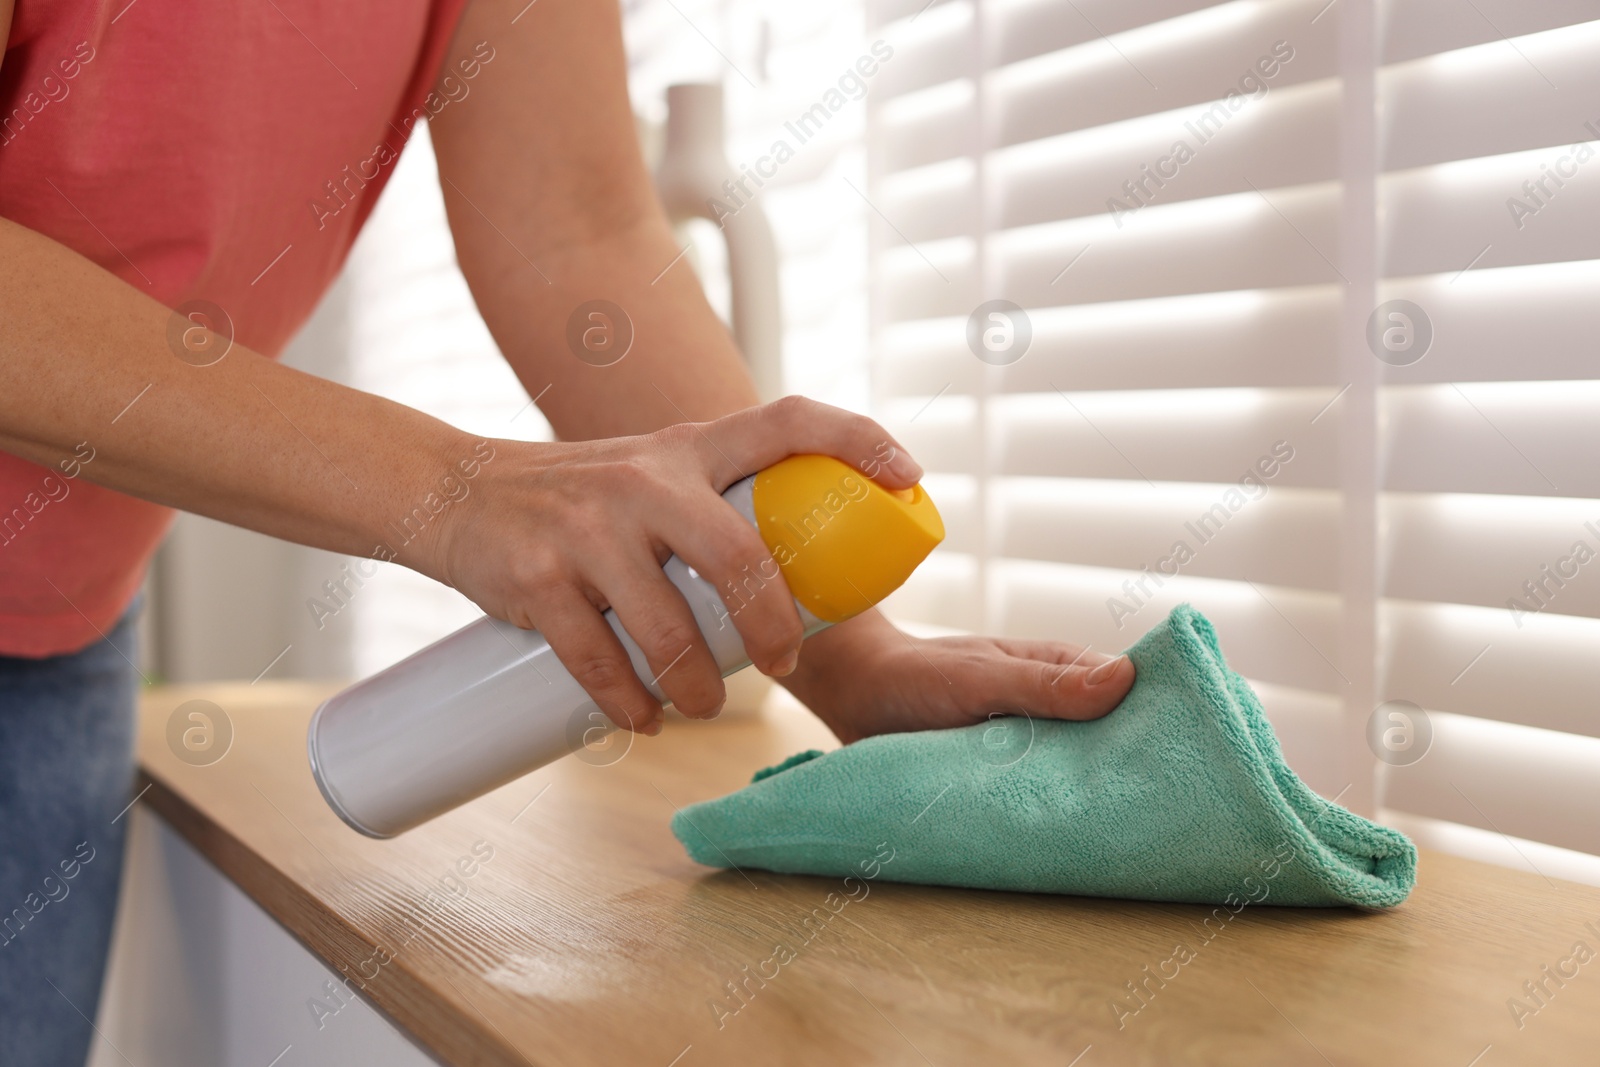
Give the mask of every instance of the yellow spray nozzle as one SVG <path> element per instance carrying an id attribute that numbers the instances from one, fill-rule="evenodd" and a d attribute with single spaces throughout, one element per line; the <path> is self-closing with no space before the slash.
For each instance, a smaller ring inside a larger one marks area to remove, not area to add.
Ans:
<path id="1" fill-rule="evenodd" d="M 937 509 L 920 484 L 905 490 L 888 490 L 833 457 L 806 454 L 790 457 L 756 474 L 752 496 L 757 526 L 794 597 L 818 618 L 831 623 L 840 622 L 873 607 L 901 585 L 944 537 L 944 526 Z"/>

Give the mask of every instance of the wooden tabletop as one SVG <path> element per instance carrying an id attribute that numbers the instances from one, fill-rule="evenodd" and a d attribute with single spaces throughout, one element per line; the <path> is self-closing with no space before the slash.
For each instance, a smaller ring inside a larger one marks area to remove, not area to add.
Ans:
<path id="1" fill-rule="evenodd" d="M 1427 1064 L 1594 1063 L 1600 1052 L 1600 956 L 1573 957 L 1575 942 L 1600 954 L 1600 890 L 1425 852 L 1414 896 L 1390 913 L 1249 906 L 1204 944 L 1204 907 L 874 884 L 847 899 L 836 880 L 707 870 L 689 861 L 667 827 L 674 808 L 735 790 L 756 770 L 806 747 L 830 747 L 830 736 L 802 709 L 770 699 L 765 711 L 704 724 L 675 721 L 607 766 L 568 758 L 394 841 L 371 841 L 346 828 L 324 804 L 310 776 L 303 745 L 307 721 L 327 687 L 264 683 L 151 690 L 144 699 L 140 752 L 149 805 L 313 951 L 349 974 L 371 976 L 363 992 L 444 1062 L 465 1065 L 903 1064 L 948 1067 L 959 1064 Z M 234 735 L 224 757 L 205 766 L 180 759 L 168 739 L 171 712 L 189 699 L 207 699 L 225 711 Z M 1185 964 L 1172 962 L 1177 941 L 1199 947 Z M 1127 983 L 1152 990 L 1136 1001 Z"/>

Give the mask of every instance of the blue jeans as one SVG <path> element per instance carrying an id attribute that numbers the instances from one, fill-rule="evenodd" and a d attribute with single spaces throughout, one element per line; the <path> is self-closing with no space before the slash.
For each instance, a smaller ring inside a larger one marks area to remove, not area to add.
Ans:
<path id="1" fill-rule="evenodd" d="M 106 638 L 76 653 L 42 659 L 0 657 L 0 1061 L 33 1067 L 82 1067 L 89 1050 L 115 910 L 134 771 L 135 702 L 137 691 L 133 621 L 139 606 L 137 602 Z"/>

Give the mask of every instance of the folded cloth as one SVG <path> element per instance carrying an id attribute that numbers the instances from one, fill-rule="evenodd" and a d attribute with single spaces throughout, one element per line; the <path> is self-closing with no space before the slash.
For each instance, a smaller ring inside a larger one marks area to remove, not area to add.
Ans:
<path id="1" fill-rule="evenodd" d="M 733 794 L 681 810 L 671 826 L 693 859 L 707 865 L 844 877 L 870 875 L 911 883 L 1204 903 L 1390 907 L 1404 901 L 1415 881 L 1416 850 L 1404 834 L 1368 821 L 1315 794 L 1288 768 L 1255 694 L 1224 662 L 1214 629 L 1200 613 L 1183 604 L 1129 649 L 1138 679 L 1116 712 L 1088 723 L 1002 716 L 967 728 L 875 736 L 825 754 L 811 750 L 757 774 L 751 785 Z"/>

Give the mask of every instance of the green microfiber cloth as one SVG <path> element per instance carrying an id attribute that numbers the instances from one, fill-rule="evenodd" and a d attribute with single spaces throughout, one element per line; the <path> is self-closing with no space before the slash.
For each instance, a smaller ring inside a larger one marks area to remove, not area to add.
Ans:
<path id="1" fill-rule="evenodd" d="M 680 810 L 671 827 L 692 858 L 705 865 L 979 888 L 1203 903 L 1389 907 L 1404 901 L 1415 881 L 1416 850 L 1407 837 L 1316 796 L 1288 767 L 1254 692 L 1225 664 L 1211 623 L 1184 604 L 1129 649 L 1138 679 L 1116 712 L 1088 723 L 1006 717 L 964 728 L 872 737 L 825 754 L 810 750 L 760 773 L 738 793 Z"/>

